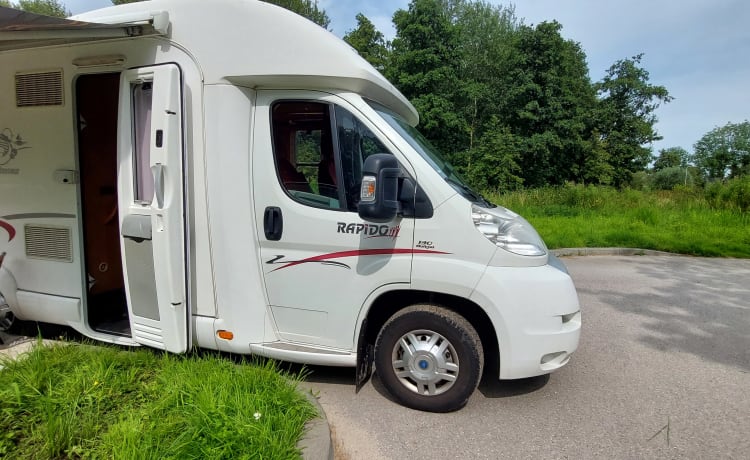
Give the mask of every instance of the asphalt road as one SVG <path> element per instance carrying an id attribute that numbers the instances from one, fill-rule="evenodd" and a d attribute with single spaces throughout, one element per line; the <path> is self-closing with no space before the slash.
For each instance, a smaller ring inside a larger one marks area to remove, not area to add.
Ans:
<path id="1" fill-rule="evenodd" d="M 449 414 L 430 414 L 407 409 L 387 399 L 376 376 L 355 396 L 352 370 L 313 367 L 309 382 L 318 393 L 333 430 L 338 458 L 365 459 L 624 458 L 750 458 L 750 260 L 715 259 L 663 256 L 593 256 L 564 258 L 577 285 L 583 312 L 584 329 L 579 349 L 567 366 L 550 376 L 503 383 L 487 376 L 464 410 Z"/>

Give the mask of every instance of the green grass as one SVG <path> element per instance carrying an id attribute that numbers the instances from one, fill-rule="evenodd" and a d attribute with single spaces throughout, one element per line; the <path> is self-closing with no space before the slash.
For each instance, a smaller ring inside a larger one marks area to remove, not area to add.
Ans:
<path id="1" fill-rule="evenodd" d="M 617 190 L 603 187 L 583 186 L 567 186 L 530 190 L 489 196 L 490 200 L 521 214 L 535 226 L 550 248 L 577 247 L 626 247 L 657 250 L 701 256 L 750 258 L 750 212 L 730 202 L 714 202 L 700 189 L 681 189 L 670 191 L 657 191 Z"/>
<path id="2" fill-rule="evenodd" d="M 237 363 L 214 355 L 175 356 L 144 349 L 126 350 L 110 346 L 70 344 L 50 347 L 37 345 L 27 357 L 18 361 L 2 360 L 0 374 L 0 458 L 35 459 L 39 458 L 60 459 L 96 458 L 111 459 L 275 459 L 300 458 L 295 444 L 301 436 L 306 422 L 317 415 L 315 409 L 296 388 L 297 380 L 281 373 L 271 361 L 261 364 Z"/>

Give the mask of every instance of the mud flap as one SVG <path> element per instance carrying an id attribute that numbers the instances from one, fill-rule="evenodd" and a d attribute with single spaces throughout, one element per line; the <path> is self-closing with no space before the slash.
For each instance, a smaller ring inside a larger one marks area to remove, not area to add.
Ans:
<path id="1" fill-rule="evenodd" d="M 371 377 L 374 355 L 374 344 L 369 342 L 366 337 L 367 325 L 367 321 L 366 318 L 361 327 L 358 343 L 355 382 L 355 393 L 358 393 Z"/>

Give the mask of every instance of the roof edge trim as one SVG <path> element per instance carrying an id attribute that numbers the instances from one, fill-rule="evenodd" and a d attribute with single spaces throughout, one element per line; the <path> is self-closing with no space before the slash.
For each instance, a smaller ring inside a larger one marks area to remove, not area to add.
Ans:
<path id="1" fill-rule="evenodd" d="M 170 24 L 168 11 L 158 11 L 139 11 L 128 13 L 115 14 L 91 17 L 87 18 L 88 22 L 92 22 L 100 24 L 121 25 L 143 25 L 148 24 L 152 26 L 154 30 L 160 34 L 167 34 Z M 77 20 L 78 16 L 72 16 L 68 19 Z"/>

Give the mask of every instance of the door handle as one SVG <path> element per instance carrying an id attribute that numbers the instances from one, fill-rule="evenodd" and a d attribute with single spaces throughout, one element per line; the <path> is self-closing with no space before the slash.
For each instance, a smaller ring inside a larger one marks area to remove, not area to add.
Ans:
<path id="1" fill-rule="evenodd" d="M 157 205 L 158 209 L 163 209 L 164 205 L 164 197 L 165 193 L 164 186 L 164 167 L 161 163 L 156 163 L 152 168 L 152 172 L 154 179 L 155 199 L 156 197 Z"/>
<path id="2" fill-rule="evenodd" d="M 266 207 L 264 214 L 264 231 L 267 239 L 273 241 L 277 241 L 281 239 L 283 228 L 283 221 L 282 212 L 279 207 Z"/>

